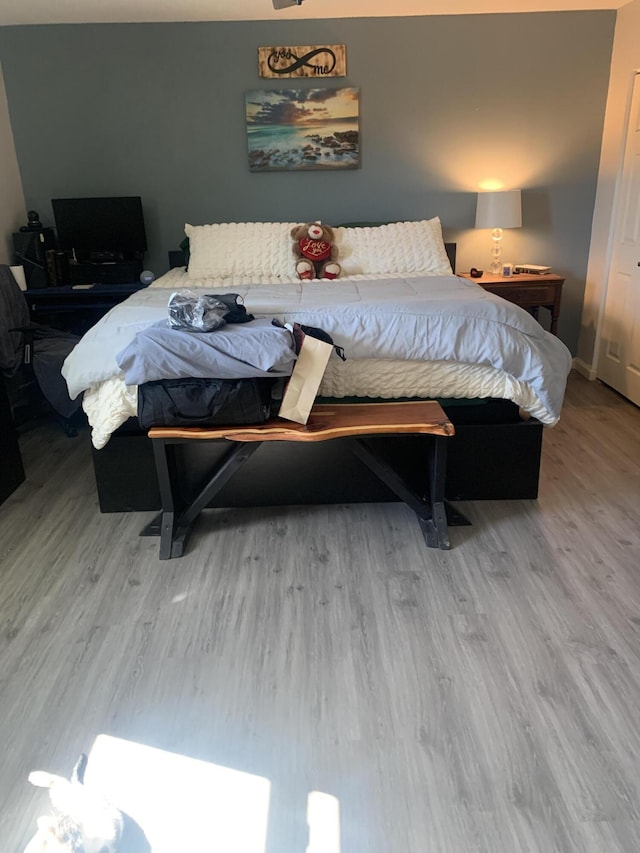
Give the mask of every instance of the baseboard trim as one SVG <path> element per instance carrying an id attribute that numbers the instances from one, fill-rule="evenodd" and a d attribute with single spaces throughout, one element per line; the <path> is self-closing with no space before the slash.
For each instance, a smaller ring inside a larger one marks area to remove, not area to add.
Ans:
<path id="1" fill-rule="evenodd" d="M 596 368 L 582 360 L 581 358 L 575 357 L 572 363 L 572 367 L 583 376 L 591 381 L 595 381 L 597 377 Z"/>

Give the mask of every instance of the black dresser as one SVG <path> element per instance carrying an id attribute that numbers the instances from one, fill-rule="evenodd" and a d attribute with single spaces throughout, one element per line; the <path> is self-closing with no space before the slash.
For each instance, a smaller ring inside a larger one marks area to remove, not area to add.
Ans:
<path id="1" fill-rule="evenodd" d="M 0 503 L 5 501 L 25 479 L 25 475 L 17 437 L 11 414 L 10 406 L 4 377 L 0 374 L 0 457 L 3 461 L 0 465 Z"/>

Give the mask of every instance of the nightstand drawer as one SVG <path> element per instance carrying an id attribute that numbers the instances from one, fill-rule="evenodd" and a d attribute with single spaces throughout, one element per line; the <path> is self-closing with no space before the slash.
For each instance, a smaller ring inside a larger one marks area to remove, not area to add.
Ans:
<path id="1" fill-rule="evenodd" d="M 550 332 L 556 335 L 564 279 L 554 274 L 547 274 L 539 276 L 531 274 L 519 274 L 508 277 L 486 273 L 479 278 L 473 277 L 468 273 L 460 273 L 461 277 L 474 281 L 487 291 L 517 305 L 527 309 L 537 318 L 538 314 L 538 308 L 543 307 L 549 309 L 551 315 Z"/>
<path id="2" fill-rule="evenodd" d="M 556 287 L 552 285 L 541 285 L 537 286 L 528 284 L 515 286 L 483 285 L 485 289 L 514 303 L 524 305 L 538 305 L 553 304 L 556 299 Z"/>

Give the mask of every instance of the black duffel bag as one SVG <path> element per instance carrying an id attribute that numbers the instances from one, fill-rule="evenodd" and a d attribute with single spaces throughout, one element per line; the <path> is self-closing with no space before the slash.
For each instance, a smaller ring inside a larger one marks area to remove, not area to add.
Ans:
<path id="1" fill-rule="evenodd" d="M 143 383 L 138 386 L 138 420 L 144 431 L 154 426 L 195 426 L 240 425 L 261 424 L 267 421 L 275 408 L 279 405 L 283 383 L 283 379 L 259 378 L 227 379 L 201 378 L 167 379 Z"/>

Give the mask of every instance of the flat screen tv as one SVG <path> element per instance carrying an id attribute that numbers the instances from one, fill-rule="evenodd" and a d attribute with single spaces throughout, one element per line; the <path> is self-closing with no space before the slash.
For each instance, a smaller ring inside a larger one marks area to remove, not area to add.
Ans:
<path id="1" fill-rule="evenodd" d="M 52 199 L 52 204 L 59 248 L 68 251 L 73 251 L 78 259 L 96 258 L 112 256 L 119 258 L 128 259 L 142 256 L 147 249 L 147 245 L 141 197 L 128 197 L 78 198 Z"/>

